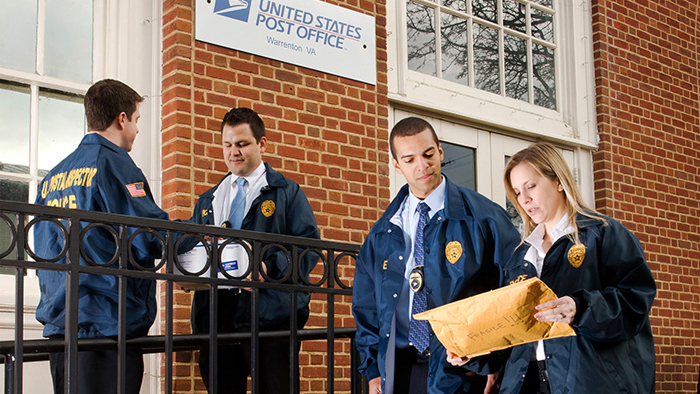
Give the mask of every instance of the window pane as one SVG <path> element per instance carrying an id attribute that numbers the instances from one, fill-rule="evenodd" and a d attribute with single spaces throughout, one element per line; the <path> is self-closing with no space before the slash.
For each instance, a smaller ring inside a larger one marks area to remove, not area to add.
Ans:
<path id="1" fill-rule="evenodd" d="M 506 196 L 506 210 L 511 221 L 518 231 L 522 233 L 523 227 L 523 222 L 516 208 Z M 508 161 L 510 160 L 511 156 L 505 156 L 505 165 L 507 166 Z"/>
<path id="2" fill-rule="evenodd" d="M 407 5 L 408 65 L 409 69 L 430 75 L 436 75 L 436 53 L 435 40 L 434 11 L 432 8 L 409 1 Z"/>
<path id="3" fill-rule="evenodd" d="M 466 20 L 444 12 L 441 17 L 442 63 L 442 75 L 443 79 L 468 85 L 469 81 L 468 69 L 467 24 Z"/>
<path id="4" fill-rule="evenodd" d="M 474 149 L 441 141 L 441 145 L 444 152 L 444 160 L 442 163 L 442 173 L 446 175 L 451 181 L 460 186 L 468 188 L 472 190 L 476 190 L 476 170 Z"/>
<path id="5" fill-rule="evenodd" d="M 526 8 L 524 4 L 517 2 L 513 0 L 504 0 L 503 3 L 504 10 L 503 15 L 503 24 L 505 27 L 513 29 L 520 32 L 526 33 L 527 29 L 526 22 Z"/>
<path id="6" fill-rule="evenodd" d="M 39 101 L 39 136 L 38 163 L 39 169 L 50 170 L 76 148 L 85 133 L 86 128 L 84 116 L 84 111 L 81 97 L 45 91 L 41 91 Z"/>
<path id="7" fill-rule="evenodd" d="M 0 179 L 0 200 L 27 202 L 29 191 L 29 184 L 26 182 Z M 4 253 L 9 250 L 13 240 L 11 228 L 5 220 L 0 219 L 0 253 Z M 10 274 L 14 273 L 14 269 L 9 267 L 0 267 L 0 274 Z M 5 218 L 16 225 L 16 217 L 13 215 L 0 213 Z M 10 259 L 15 258 L 17 249 L 15 244 L 12 249 L 12 253 L 6 257 Z"/>
<path id="8" fill-rule="evenodd" d="M 92 81 L 92 1 L 76 0 L 46 0 L 45 67 L 45 75 L 88 83 Z"/>
<path id="9" fill-rule="evenodd" d="M 508 34 L 504 34 L 504 38 L 505 88 L 507 97 L 519 99 L 525 101 L 529 101 L 527 66 L 526 40 Z"/>
<path id="10" fill-rule="evenodd" d="M 28 87 L 0 82 L 0 127 L 0 167 L 0 171 L 16 173 L 29 173 L 30 115 L 30 91 Z"/>
<path id="11" fill-rule="evenodd" d="M 10 180 L 0 179 L 0 200 L 14 201 L 23 202 L 27 202 L 29 195 L 29 183 L 22 181 L 16 181 Z M 2 249 L 1 245 L 0 249 Z"/>
<path id="12" fill-rule="evenodd" d="M 0 12 L 0 55 L 0 67 L 10 68 L 16 70 L 35 73 L 35 66 L 37 19 L 37 1 L 22 0 L 24 1 L 5 1 L 2 5 L 2 12 Z"/>
<path id="13" fill-rule="evenodd" d="M 465 12 L 468 10 L 466 9 L 467 5 L 466 0 L 443 0 L 443 5 L 459 11 Z"/>
<path id="14" fill-rule="evenodd" d="M 472 0 L 472 14 L 477 17 L 493 22 L 497 22 L 497 4 L 496 0 Z"/>
<path id="15" fill-rule="evenodd" d="M 496 29 L 490 28 L 474 22 L 473 26 L 474 56 L 475 87 L 479 89 L 494 93 L 500 94 L 499 50 L 498 33 Z"/>
<path id="16" fill-rule="evenodd" d="M 534 104 L 551 109 L 556 109 L 556 98 L 554 60 L 554 50 L 550 48 L 537 44 L 533 44 L 533 76 L 534 98 Z"/>
<path id="17" fill-rule="evenodd" d="M 519 232 L 522 232 L 523 228 L 523 223 L 522 219 L 518 213 L 516 207 L 509 201 L 511 200 L 506 199 L 506 210 L 513 225 L 517 228 Z"/>
<path id="18" fill-rule="evenodd" d="M 537 10 L 533 9 L 532 14 L 531 20 L 532 30 L 532 37 L 539 38 L 553 43 L 553 15 Z"/>

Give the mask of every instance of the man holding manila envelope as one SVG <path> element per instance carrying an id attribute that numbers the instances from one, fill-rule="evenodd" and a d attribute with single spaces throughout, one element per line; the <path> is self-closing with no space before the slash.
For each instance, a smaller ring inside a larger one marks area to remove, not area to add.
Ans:
<path id="1" fill-rule="evenodd" d="M 405 177 L 408 184 L 402 188 L 367 236 L 358 256 L 353 287 L 353 313 L 357 323 L 356 345 L 361 355 L 360 372 L 369 379 L 370 394 L 485 393 L 486 377 L 482 376 L 497 371 L 489 369 L 488 359 L 474 360 L 463 367 L 454 367 L 447 362 L 445 348 L 431 330 L 428 322 L 411 318 L 417 313 L 494 289 L 499 287 L 502 267 L 520 241 L 519 235 L 502 208 L 478 193 L 455 185 L 441 173 L 442 149 L 433 127 L 423 119 L 412 117 L 399 121 L 391 131 L 390 144 L 394 168 Z"/>

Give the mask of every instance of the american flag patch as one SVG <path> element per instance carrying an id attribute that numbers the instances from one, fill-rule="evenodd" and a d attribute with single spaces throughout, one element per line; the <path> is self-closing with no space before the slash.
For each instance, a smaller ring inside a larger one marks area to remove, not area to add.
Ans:
<path id="1" fill-rule="evenodd" d="M 139 183 L 134 183 L 126 185 L 126 187 L 132 197 L 141 197 L 146 196 L 145 190 L 144 190 L 143 186 L 143 182 L 137 182 Z"/>

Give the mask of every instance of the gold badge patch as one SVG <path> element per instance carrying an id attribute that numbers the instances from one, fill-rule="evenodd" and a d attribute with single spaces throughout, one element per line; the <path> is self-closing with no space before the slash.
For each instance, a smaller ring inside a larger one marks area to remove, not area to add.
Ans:
<path id="1" fill-rule="evenodd" d="M 202 217 L 207 216 L 209 212 L 208 213 L 208 209 L 203 209 L 202 211 L 202 215 L 201 215 Z"/>
<path id="2" fill-rule="evenodd" d="M 262 203 L 261 207 L 261 211 L 262 213 L 265 217 L 269 217 L 273 215 L 275 211 L 275 205 L 274 201 L 270 200 L 267 200 Z"/>
<path id="3" fill-rule="evenodd" d="M 458 259 L 462 256 L 463 249 L 461 244 L 457 241 L 450 241 L 446 246 L 445 250 L 445 254 L 447 259 L 451 264 L 455 264 Z"/>
<path id="4" fill-rule="evenodd" d="M 571 247 L 569 251 L 567 256 L 569 262 L 573 267 L 578 268 L 582 265 L 585 255 L 586 249 L 584 245 L 579 242 Z"/>

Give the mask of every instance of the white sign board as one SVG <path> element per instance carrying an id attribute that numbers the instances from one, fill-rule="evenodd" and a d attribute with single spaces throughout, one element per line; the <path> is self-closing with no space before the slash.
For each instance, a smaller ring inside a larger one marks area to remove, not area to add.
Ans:
<path id="1" fill-rule="evenodd" d="M 371 84 L 376 84 L 376 45 L 375 18 L 367 15 L 317 0 L 196 0 L 195 37 L 198 40 L 282 61 Z"/>

